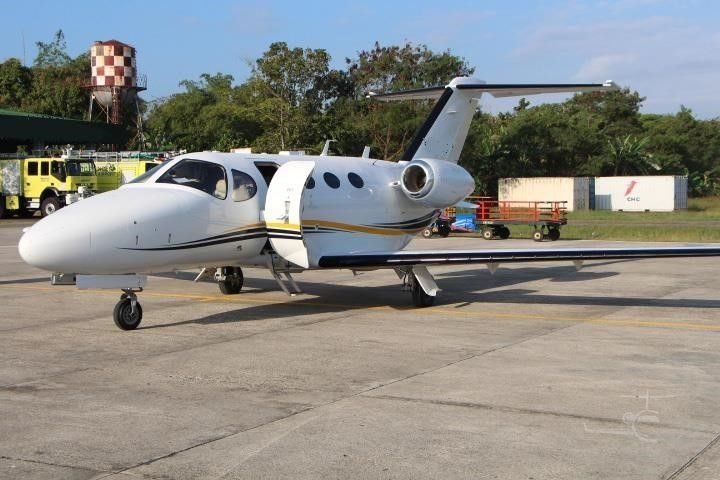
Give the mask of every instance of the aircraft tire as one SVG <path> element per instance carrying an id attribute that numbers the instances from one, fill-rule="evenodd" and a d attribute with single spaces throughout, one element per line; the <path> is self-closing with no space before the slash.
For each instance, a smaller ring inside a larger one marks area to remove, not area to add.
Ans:
<path id="1" fill-rule="evenodd" d="M 137 328 L 142 319 L 142 309 L 140 304 L 136 301 L 135 311 L 133 314 L 132 309 L 131 301 L 125 294 L 115 306 L 113 313 L 113 320 L 117 327 L 123 330 L 133 330 Z"/>
<path id="2" fill-rule="evenodd" d="M 420 282 L 415 281 L 413 285 L 412 292 L 413 305 L 420 308 L 431 307 L 435 302 L 436 297 L 428 295 L 422 288 L 419 283 Z"/>
<path id="3" fill-rule="evenodd" d="M 239 294 L 242 288 L 244 281 L 244 279 L 241 268 L 229 267 L 225 267 L 231 271 L 231 273 L 227 274 L 226 279 L 218 282 L 219 288 L 222 294 L 228 295 Z"/>
<path id="4" fill-rule="evenodd" d="M 42 201 L 41 208 L 41 216 L 44 217 L 49 215 L 53 213 L 58 210 L 60 206 L 59 202 L 56 197 L 52 196 Z"/>

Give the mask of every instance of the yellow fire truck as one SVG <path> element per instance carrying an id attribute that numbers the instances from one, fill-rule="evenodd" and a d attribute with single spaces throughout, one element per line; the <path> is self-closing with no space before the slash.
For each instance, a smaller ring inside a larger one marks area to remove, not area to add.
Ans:
<path id="1" fill-rule="evenodd" d="M 80 158 L 92 159 L 96 165 L 97 177 L 97 192 L 100 193 L 115 189 L 150 170 L 160 164 L 165 158 L 164 154 L 159 154 L 151 152 L 134 152 L 82 152 L 78 154 Z"/>
<path id="2" fill-rule="evenodd" d="M 95 166 L 92 160 L 73 158 L 69 156 L 55 157 L 26 157 L 15 155 L 0 157 L 0 218 L 15 214 L 26 217 L 32 216 L 39 209 L 42 216 L 46 216 L 65 206 L 78 201 L 96 192 L 97 180 Z"/>

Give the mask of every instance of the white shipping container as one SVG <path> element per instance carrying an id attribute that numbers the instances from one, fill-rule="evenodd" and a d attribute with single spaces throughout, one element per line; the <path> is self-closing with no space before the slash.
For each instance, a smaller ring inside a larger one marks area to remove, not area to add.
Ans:
<path id="1" fill-rule="evenodd" d="M 595 182 L 595 210 L 630 211 L 670 211 L 687 208 L 687 176 L 622 176 L 620 177 L 596 177 Z"/>
<path id="2" fill-rule="evenodd" d="M 567 201 L 567 211 L 580 210 L 586 210 L 590 208 L 590 179 L 586 177 L 536 177 L 534 178 L 502 178 L 498 180 L 498 200 L 503 201 L 546 201 L 550 202 L 561 201 Z"/>

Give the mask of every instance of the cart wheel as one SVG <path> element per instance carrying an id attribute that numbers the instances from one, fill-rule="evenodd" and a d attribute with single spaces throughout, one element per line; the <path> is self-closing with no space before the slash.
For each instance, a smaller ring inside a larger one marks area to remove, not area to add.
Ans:
<path id="1" fill-rule="evenodd" d="M 422 231 L 422 236 L 425 238 L 431 238 L 432 236 L 432 230 L 429 228 L 427 228 Z"/>
<path id="2" fill-rule="evenodd" d="M 451 231 L 451 229 L 449 225 L 445 224 L 439 227 L 439 232 L 438 232 L 441 236 L 442 237 L 448 237 Z"/>
<path id="3" fill-rule="evenodd" d="M 501 239 L 508 239 L 510 236 L 510 230 L 508 227 L 504 226 L 499 228 L 499 235 Z"/>
<path id="4" fill-rule="evenodd" d="M 551 241 L 555 241 L 559 239 L 560 237 L 560 230 L 556 228 L 550 228 L 548 232 L 548 237 Z"/>
<path id="5" fill-rule="evenodd" d="M 533 240 L 537 242 L 541 242 L 543 240 L 544 236 L 542 230 L 535 230 L 532 235 Z"/>
<path id="6" fill-rule="evenodd" d="M 492 229 L 484 229 L 482 232 L 482 237 L 487 240 L 491 240 L 493 237 L 493 233 Z"/>

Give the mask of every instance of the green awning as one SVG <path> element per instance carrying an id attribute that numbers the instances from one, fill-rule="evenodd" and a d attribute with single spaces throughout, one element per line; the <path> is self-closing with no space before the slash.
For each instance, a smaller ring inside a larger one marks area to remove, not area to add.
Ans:
<path id="1" fill-rule="evenodd" d="M 128 139 L 125 129 L 120 126 L 96 122 L 92 122 L 10 110 L 0 109 L 0 140 L 37 145 L 89 144 L 98 145 L 108 144 L 115 145 L 124 145 Z"/>

